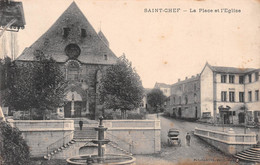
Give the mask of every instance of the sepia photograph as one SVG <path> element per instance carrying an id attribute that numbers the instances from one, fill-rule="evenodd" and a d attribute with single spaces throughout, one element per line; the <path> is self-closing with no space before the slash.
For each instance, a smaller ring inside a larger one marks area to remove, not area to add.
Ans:
<path id="1" fill-rule="evenodd" d="M 260 102 L 259 98 L 260 80 L 260 0 L 254 0 L 102 0 L 0 0 L 0 165 L 171 165 L 253 165 L 260 164 Z"/>

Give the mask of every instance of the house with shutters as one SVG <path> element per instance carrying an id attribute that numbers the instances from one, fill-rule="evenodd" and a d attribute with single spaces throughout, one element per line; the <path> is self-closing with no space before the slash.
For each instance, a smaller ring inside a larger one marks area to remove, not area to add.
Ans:
<path id="1" fill-rule="evenodd" d="M 217 66 L 211 66 L 210 64 L 206 63 L 200 75 L 200 97 L 202 118 L 209 118 L 215 123 L 233 124 L 252 123 L 260 117 L 260 111 L 259 88 L 260 88 L 259 73 L 260 69 L 248 68 L 223 67 Z"/>
<path id="2" fill-rule="evenodd" d="M 167 102 L 167 110 L 171 116 L 187 119 L 197 119 L 206 122 L 224 124 L 241 124 L 246 123 L 251 124 L 260 120 L 260 107 L 259 92 L 260 84 L 259 75 L 260 69 L 250 68 L 241 68 L 231 67 L 213 66 L 207 63 L 206 63 L 200 74 L 191 77 L 181 81 L 180 78 L 178 82 L 171 85 L 171 94 Z"/>
<path id="3" fill-rule="evenodd" d="M 42 55 L 53 58 L 59 65 L 69 83 L 65 91 L 64 106 L 58 109 L 58 113 L 63 115 L 65 118 L 78 117 L 88 117 L 92 119 L 96 118 L 101 114 L 102 106 L 99 102 L 97 89 L 104 70 L 108 67 L 116 63 L 117 57 L 109 47 L 109 43 L 104 34 L 100 31 L 97 33 L 88 20 L 81 11 L 74 1 L 72 3 L 46 32 L 29 47 L 25 49 L 22 53 L 16 60 L 17 63 L 24 63 L 34 61 L 36 60 L 36 55 Z"/>

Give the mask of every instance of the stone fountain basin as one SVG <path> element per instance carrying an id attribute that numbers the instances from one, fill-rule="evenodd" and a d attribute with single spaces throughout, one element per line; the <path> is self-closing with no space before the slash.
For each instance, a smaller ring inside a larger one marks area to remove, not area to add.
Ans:
<path id="1" fill-rule="evenodd" d="M 112 154 L 107 154 L 102 157 L 100 157 L 97 155 L 82 155 L 69 158 L 66 160 L 68 165 L 87 165 L 86 161 L 87 161 L 88 158 L 91 158 L 95 161 L 91 164 L 96 165 L 103 165 L 101 164 L 110 165 L 135 165 L 136 160 L 137 159 L 133 157 L 128 155 Z M 102 160 L 102 163 L 98 162 L 98 160 Z"/>

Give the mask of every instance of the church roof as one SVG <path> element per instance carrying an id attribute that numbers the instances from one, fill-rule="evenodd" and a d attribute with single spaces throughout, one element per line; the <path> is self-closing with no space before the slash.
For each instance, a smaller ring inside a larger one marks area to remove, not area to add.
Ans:
<path id="1" fill-rule="evenodd" d="M 87 19 L 83 14 L 78 7 L 74 1 L 64 12 L 50 28 L 37 40 L 29 47 L 25 49 L 22 53 L 16 60 L 21 61 L 35 61 L 35 52 L 39 51 L 43 54 L 47 56 L 51 57 L 58 62 L 66 62 L 69 58 L 65 49 L 68 45 L 72 44 L 76 45 L 80 48 L 79 55 L 75 58 L 82 63 L 89 64 L 112 64 L 116 63 L 117 58 L 115 54 L 111 51 L 107 44 L 101 39 Z"/>
<path id="2" fill-rule="evenodd" d="M 98 36 L 102 39 L 103 42 L 107 44 L 107 46 L 109 46 L 109 42 L 101 30 L 98 32 Z"/>

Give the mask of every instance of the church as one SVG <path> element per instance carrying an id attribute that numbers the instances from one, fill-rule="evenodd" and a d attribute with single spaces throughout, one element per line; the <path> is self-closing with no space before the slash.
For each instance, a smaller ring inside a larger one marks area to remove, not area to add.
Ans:
<path id="1" fill-rule="evenodd" d="M 111 65 L 115 64 L 117 60 L 117 56 L 113 53 L 109 47 L 109 43 L 104 34 L 100 31 L 97 33 L 84 15 L 74 1 L 47 31 L 29 47 L 25 49 L 22 53 L 16 60 L 16 62 L 21 62 L 36 61 L 36 55 L 40 54 L 53 58 L 59 65 L 64 74 L 66 79 L 69 83 L 65 91 L 65 101 L 63 107 L 59 108 L 58 113 L 63 115 L 64 118 L 79 117 L 87 117 L 91 119 L 95 119 L 101 114 L 102 106 L 99 102 L 97 96 L 97 86 L 98 86 L 104 70 Z"/>

